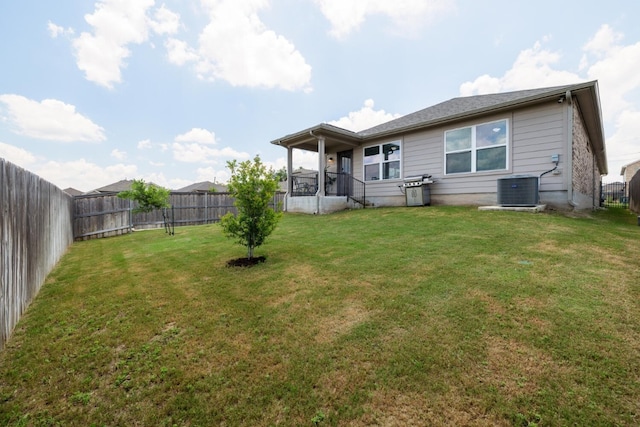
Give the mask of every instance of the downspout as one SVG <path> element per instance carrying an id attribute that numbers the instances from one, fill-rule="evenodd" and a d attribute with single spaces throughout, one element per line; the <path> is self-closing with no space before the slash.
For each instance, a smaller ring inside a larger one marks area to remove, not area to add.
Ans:
<path id="1" fill-rule="evenodd" d="M 594 210 L 598 208 L 599 207 L 600 191 L 597 191 L 598 201 L 596 205 L 596 187 L 595 175 L 596 177 L 595 170 L 597 166 L 596 163 L 596 156 L 594 151 L 592 158 L 593 163 L 592 168 L 592 184 L 593 188 L 592 201 L 592 210 Z"/>
<path id="2" fill-rule="evenodd" d="M 568 140 L 567 149 L 567 175 L 567 194 L 568 204 L 573 207 L 577 207 L 573 199 L 573 110 L 572 95 L 570 90 L 567 90 L 565 94 L 565 99 L 567 102 L 567 136 Z"/>

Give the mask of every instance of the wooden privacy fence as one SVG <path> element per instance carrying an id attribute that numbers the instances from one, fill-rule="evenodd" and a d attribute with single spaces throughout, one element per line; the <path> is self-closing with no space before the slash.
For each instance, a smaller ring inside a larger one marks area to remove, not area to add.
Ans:
<path id="1" fill-rule="evenodd" d="M 640 171 L 637 171 L 629 183 L 629 209 L 634 212 L 640 215 Z"/>
<path id="2" fill-rule="evenodd" d="M 161 211 L 133 214 L 135 204 L 125 199 L 118 198 L 116 193 L 79 196 L 74 198 L 57 187 L 34 174 L 0 158 L 0 350 L 2 350 L 24 311 L 39 291 L 49 273 L 75 239 L 79 240 L 113 236 L 128 233 L 133 229 L 156 228 L 164 225 Z M 170 194 L 170 203 L 174 206 L 169 212 L 175 226 L 204 224 L 216 222 L 228 212 L 235 212 L 234 199 L 227 193 L 181 193 L 175 192 Z M 278 210 L 282 208 L 284 193 L 276 193 L 271 206 Z"/>
<path id="3" fill-rule="evenodd" d="M 159 209 L 148 213 L 132 213 L 137 204 L 129 200 L 117 198 L 117 193 L 104 193 L 78 196 L 74 200 L 74 217 L 73 221 L 74 239 L 83 240 L 114 236 L 128 233 L 135 229 L 161 228 L 164 224 L 163 212 Z M 176 226 L 195 225 L 207 224 L 217 222 L 228 212 L 236 213 L 233 197 L 228 193 L 191 193 L 171 192 L 170 197 L 170 203 L 172 207 L 167 213 L 171 222 Z M 277 192 L 271 206 L 277 210 L 281 209 L 285 193 Z"/>
<path id="4" fill-rule="evenodd" d="M 23 312 L 36 295 L 50 272 L 73 241 L 72 220 L 73 198 L 52 184 L 33 174 L 0 158 L 0 278 L 0 350 L 5 344 Z"/>

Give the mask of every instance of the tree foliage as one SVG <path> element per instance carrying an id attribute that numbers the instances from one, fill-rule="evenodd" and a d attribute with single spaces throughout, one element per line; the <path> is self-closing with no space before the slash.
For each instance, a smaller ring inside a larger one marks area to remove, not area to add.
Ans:
<path id="1" fill-rule="evenodd" d="M 132 211 L 137 212 L 149 212 L 155 209 L 170 207 L 169 200 L 170 190 L 151 183 L 147 184 L 142 180 L 133 180 L 131 190 L 123 191 L 117 194 L 119 198 L 128 199 L 136 201 L 139 205 Z"/>
<path id="2" fill-rule="evenodd" d="M 286 167 L 283 166 L 283 167 L 278 170 L 274 172 L 274 176 L 278 182 L 283 182 L 287 181 L 288 175 Z"/>
<path id="3" fill-rule="evenodd" d="M 221 220 L 221 224 L 223 231 L 227 237 L 236 239 L 238 243 L 247 247 L 247 258 L 252 259 L 254 249 L 262 244 L 275 228 L 282 214 L 276 212 L 268 205 L 273 199 L 278 187 L 278 182 L 272 169 L 266 167 L 257 155 L 253 161 L 249 160 L 239 163 L 235 160 L 226 163 L 232 174 L 228 184 L 228 191 L 235 199 L 235 205 L 238 210 L 238 214 L 227 213 Z"/>

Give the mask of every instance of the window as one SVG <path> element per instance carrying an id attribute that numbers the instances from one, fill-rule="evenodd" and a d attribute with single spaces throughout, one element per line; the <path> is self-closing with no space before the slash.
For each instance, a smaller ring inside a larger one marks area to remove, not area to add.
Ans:
<path id="1" fill-rule="evenodd" d="M 508 123 L 506 119 L 445 132 L 445 162 L 446 174 L 465 173 L 507 169 Z"/>
<path id="2" fill-rule="evenodd" d="M 364 175 L 365 181 L 385 180 L 390 179 L 396 179 L 400 178 L 400 140 L 392 142 L 364 148 Z"/>

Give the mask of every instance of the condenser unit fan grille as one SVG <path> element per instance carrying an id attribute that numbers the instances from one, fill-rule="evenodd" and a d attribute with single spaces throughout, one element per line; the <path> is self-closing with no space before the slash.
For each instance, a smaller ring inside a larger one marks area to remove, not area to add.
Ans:
<path id="1" fill-rule="evenodd" d="M 499 206 L 534 206 L 539 203 L 538 176 L 513 176 L 498 179 L 497 197 Z"/>

